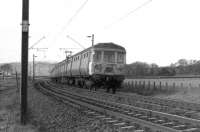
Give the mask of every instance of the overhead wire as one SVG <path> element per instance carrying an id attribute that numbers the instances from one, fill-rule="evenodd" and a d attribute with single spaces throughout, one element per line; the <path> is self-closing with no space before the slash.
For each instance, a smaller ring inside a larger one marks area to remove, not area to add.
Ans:
<path id="1" fill-rule="evenodd" d="M 64 25 L 61 29 L 55 36 L 53 41 L 56 41 L 58 37 L 59 36 L 64 32 L 73 21 L 83 9 L 89 0 L 85 0 L 81 5 L 75 12 L 67 22 L 66 25 Z M 85 49 L 82 45 L 81 46 L 79 42 L 79 44 L 80 46 Z"/>
<path id="2" fill-rule="evenodd" d="M 85 0 L 84 2 L 78 9 L 75 13 L 69 20 L 67 23 L 67 26 L 69 26 L 75 17 L 79 14 L 86 4 L 87 4 L 88 0 Z"/>
<path id="3" fill-rule="evenodd" d="M 68 34 L 67 37 L 68 38 L 77 44 L 84 49 L 86 48 L 80 43 L 70 36 Z"/>
<path id="4" fill-rule="evenodd" d="M 42 38 L 41 38 L 32 45 L 29 49 L 31 49 L 42 41 L 42 40 L 46 38 L 44 35 Z"/>
<path id="5" fill-rule="evenodd" d="M 151 2 L 153 1 L 151 0 L 149 0 L 145 2 L 141 4 L 141 5 L 134 9 L 130 11 L 124 15 L 120 17 L 120 18 L 113 22 L 105 26 L 104 25 L 104 29 L 108 29 L 109 28 L 120 21 L 121 21 L 132 14 L 133 13 L 140 9 Z"/>
<path id="6" fill-rule="evenodd" d="M 89 0 L 85 0 L 83 4 L 81 4 L 81 6 L 77 9 L 72 17 L 67 21 L 66 25 L 63 26 L 61 30 L 58 34 L 59 35 L 63 33 L 66 29 L 73 21 L 77 16 L 83 9 Z"/>

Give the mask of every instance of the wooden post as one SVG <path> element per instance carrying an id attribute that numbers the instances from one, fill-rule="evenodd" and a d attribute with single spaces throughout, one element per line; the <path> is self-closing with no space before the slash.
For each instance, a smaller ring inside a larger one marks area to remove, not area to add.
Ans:
<path id="1" fill-rule="evenodd" d="M 181 83 L 181 88 L 183 88 L 183 83 Z"/>
<path id="2" fill-rule="evenodd" d="M 132 89 L 134 89 L 134 81 L 132 81 Z"/>
<path id="3" fill-rule="evenodd" d="M 24 126 L 26 124 L 27 116 L 27 88 L 28 84 L 27 80 L 28 66 L 28 48 L 29 30 L 29 0 L 23 0 L 22 3 L 22 34 L 22 38 L 21 55 L 21 94 L 20 92 L 21 98 L 21 122 Z"/>
<path id="4" fill-rule="evenodd" d="M 3 81 L 5 78 L 4 72 L 3 71 Z"/>
<path id="5" fill-rule="evenodd" d="M 183 85 L 183 83 L 181 83 L 180 90 L 184 90 Z M 179 91 L 179 90 L 178 89 L 178 91 Z"/>
<path id="6" fill-rule="evenodd" d="M 135 85 L 135 92 L 137 92 L 138 88 L 138 84 L 136 80 Z"/>
<path id="7" fill-rule="evenodd" d="M 19 87 L 18 78 L 18 74 L 16 70 L 16 80 L 17 88 L 17 92 L 19 92 Z"/>
<path id="8" fill-rule="evenodd" d="M 166 90 L 168 93 L 168 83 L 166 81 Z"/>
<path id="9" fill-rule="evenodd" d="M 150 87 L 151 84 L 149 80 L 148 83 L 148 90 L 150 90 L 151 86 Z"/>
<path id="10" fill-rule="evenodd" d="M 137 81 L 135 81 L 135 89 L 137 89 Z"/>
<path id="11" fill-rule="evenodd" d="M 141 81 L 139 81 L 139 86 L 138 93 L 140 93 L 141 89 Z"/>
<path id="12" fill-rule="evenodd" d="M 128 88 L 130 89 L 131 88 L 130 83 L 128 80 Z"/>
<path id="13" fill-rule="evenodd" d="M 145 95 L 146 95 L 146 91 L 147 91 L 145 88 L 145 81 L 143 81 L 143 92 L 141 92 Z"/>
<path id="14" fill-rule="evenodd" d="M 162 82 L 160 80 L 159 87 L 159 91 L 162 91 Z"/>
<path id="15" fill-rule="evenodd" d="M 171 91 L 176 91 L 175 86 L 175 81 L 173 84 L 173 90 Z"/>
<path id="16" fill-rule="evenodd" d="M 156 89 L 155 81 L 154 80 L 153 87 L 154 92 Z"/>
<path id="17" fill-rule="evenodd" d="M 189 90 L 188 88 L 189 92 L 192 88 L 192 85 L 193 84 L 189 83 Z"/>

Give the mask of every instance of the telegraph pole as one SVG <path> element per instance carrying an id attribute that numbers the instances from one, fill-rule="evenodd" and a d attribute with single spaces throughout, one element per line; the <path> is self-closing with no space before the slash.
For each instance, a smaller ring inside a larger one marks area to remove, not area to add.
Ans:
<path id="1" fill-rule="evenodd" d="M 92 46 L 94 46 L 94 34 L 92 34 Z"/>
<path id="2" fill-rule="evenodd" d="M 92 39 L 91 38 L 92 44 L 93 47 L 94 45 L 94 34 L 90 35 L 92 36 L 88 36 L 86 37 L 91 37 Z"/>
<path id="3" fill-rule="evenodd" d="M 27 82 L 28 64 L 28 45 L 29 31 L 28 33 L 29 27 L 29 0 L 23 0 L 22 5 L 22 36 L 22 40 L 21 57 L 21 122 L 24 126 L 26 124 L 27 112 Z"/>

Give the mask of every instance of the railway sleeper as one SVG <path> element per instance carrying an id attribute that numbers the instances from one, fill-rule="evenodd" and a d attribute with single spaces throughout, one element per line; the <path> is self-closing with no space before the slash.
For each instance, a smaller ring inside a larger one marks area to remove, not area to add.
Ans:
<path id="1" fill-rule="evenodd" d="M 178 126 L 174 126 L 172 127 L 179 130 L 183 130 L 187 128 L 187 126 L 185 125 L 176 125 Z"/>
<path id="2" fill-rule="evenodd" d="M 200 130 L 199 128 L 191 128 L 187 129 L 182 131 L 183 132 L 199 132 Z"/>
<path id="3" fill-rule="evenodd" d="M 157 120 L 160 122 L 161 121 L 162 124 L 162 121 L 165 121 L 163 120 Z M 138 122 L 142 122 L 143 121 L 137 120 Z M 114 114 L 114 112 L 110 112 L 113 114 Z M 120 115 L 119 113 L 118 115 Z M 122 114 L 121 116 L 123 116 Z M 130 120 L 132 120 L 131 118 Z"/>
<path id="4" fill-rule="evenodd" d="M 153 123 L 162 124 L 166 122 L 167 121 L 163 120 L 160 119 L 158 120 L 153 121 Z"/>
<path id="5" fill-rule="evenodd" d="M 115 126 L 123 126 L 127 124 L 124 122 L 120 123 L 112 124 Z"/>
<path id="6" fill-rule="evenodd" d="M 112 118 L 108 117 L 104 117 L 106 118 L 102 118 L 102 120 L 112 120 Z"/>
<path id="7" fill-rule="evenodd" d="M 136 130 L 133 132 L 145 132 L 145 130 Z"/>
<path id="8" fill-rule="evenodd" d="M 120 121 L 117 120 L 110 120 L 106 121 L 106 123 L 116 123 Z"/>
<path id="9" fill-rule="evenodd" d="M 107 116 L 101 115 L 97 116 L 94 117 L 99 118 L 102 119 L 100 118 L 105 118 Z"/>
<path id="10" fill-rule="evenodd" d="M 158 119 L 154 117 L 151 117 L 147 119 L 150 121 L 153 122 Z"/>
<path id="11" fill-rule="evenodd" d="M 131 126 L 133 125 L 129 126 L 124 126 L 119 129 L 123 131 L 124 130 L 135 130 L 135 126 Z"/>

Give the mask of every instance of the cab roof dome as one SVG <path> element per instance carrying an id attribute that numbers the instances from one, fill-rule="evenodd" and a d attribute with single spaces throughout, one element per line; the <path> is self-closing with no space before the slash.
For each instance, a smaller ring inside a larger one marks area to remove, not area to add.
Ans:
<path id="1" fill-rule="evenodd" d="M 109 43 L 98 43 L 93 46 L 93 48 L 105 48 L 116 49 L 120 49 L 125 50 L 125 48 L 121 46 L 111 42 L 107 42 Z"/>

